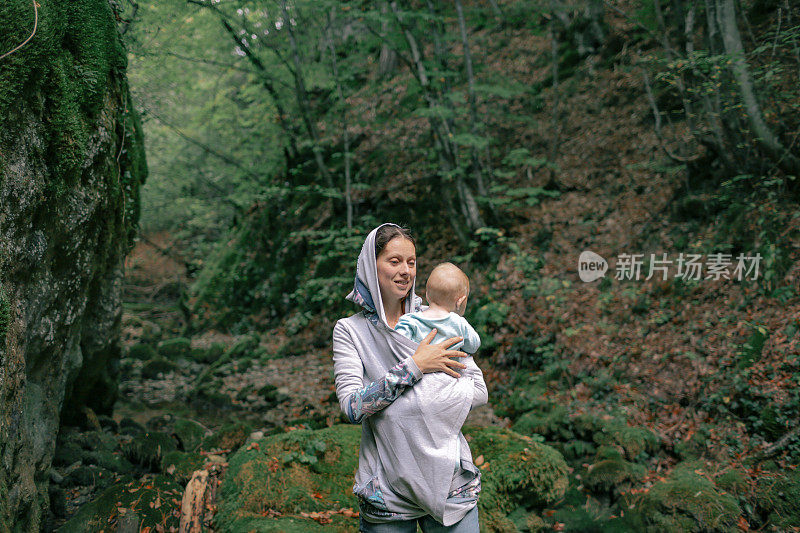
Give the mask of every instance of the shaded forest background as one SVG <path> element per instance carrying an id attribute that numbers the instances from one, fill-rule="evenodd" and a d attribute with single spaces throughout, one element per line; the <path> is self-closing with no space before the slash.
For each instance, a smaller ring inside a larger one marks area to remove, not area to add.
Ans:
<path id="1" fill-rule="evenodd" d="M 355 311 L 343 298 L 353 282 L 355 258 L 368 231 L 385 220 L 408 225 L 418 238 L 419 288 L 435 263 L 450 259 L 470 274 L 472 292 L 466 315 L 484 340 L 476 361 L 485 374 L 492 406 L 471 418 L 470 439 L 486 480 L 481 500 L 482 531 L 664 531 L 799 530 L 800 386 L 800 183 L 800 8 L 786 0 L 703 0 L 415 2 L 176 0 L 112 3 L 127 54 L 132 103 L 142 116 L 149 175 L 142 189 L 138 244 L 127 261 L 119 397 L 113 411 L 61 429 L 55 463 L 63 482 L 50 492 L 50 527 L 118 527 L 132 514 L 140 526 L 177 527 L 179 494 L 197 468 L 223 481 L 203 519 L 222 531 L 355 529 L 351 474 L 330 451 L 357 450 L 357 428 L 344 428 L 333 389 L 330 341 L 333 322 Z M 652 254 L 761 255 L 758 279 L 687 279 L 646 277 Z M 589 249 L 610 260 L 605 279 L 585 284 L 577 276 L 578 255 Z M 624 253 L 645 253 L 641 280 L 616 280 L 613 259 Z M 127 502 L 134 489 L 149 496 Z"/>

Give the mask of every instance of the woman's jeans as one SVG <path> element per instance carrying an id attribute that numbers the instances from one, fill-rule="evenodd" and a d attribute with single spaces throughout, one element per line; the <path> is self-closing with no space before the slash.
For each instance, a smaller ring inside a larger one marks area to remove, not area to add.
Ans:
<path id="1" fill-rule="evenodd" d="M 417 533 L 417 522 L 423 533 L 479 533 L 478 507 L 477 503 L 460 521 L 450 526 L 444 526 L 428 515 L 415 519 L 395 521 L 386 523 L 374 523 L 367 521 L 362 517 L 360 519 L 360 527 L 359 531 L 365 533 Z"/>

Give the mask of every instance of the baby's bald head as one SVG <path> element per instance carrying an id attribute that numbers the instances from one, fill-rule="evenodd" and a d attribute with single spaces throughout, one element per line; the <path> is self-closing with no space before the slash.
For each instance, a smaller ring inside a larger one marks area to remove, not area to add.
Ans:
<path id="1" fill-rule="evenodd" d="M 426 284 L 426 298 L 429 302 L 448 309 L 454 309 L 457 300 L 462 296 L 469 294 L 469 280 L 462 270 L 452 263 L 446 262 L 438 265 L 434 268 L 429 277 Z"/>

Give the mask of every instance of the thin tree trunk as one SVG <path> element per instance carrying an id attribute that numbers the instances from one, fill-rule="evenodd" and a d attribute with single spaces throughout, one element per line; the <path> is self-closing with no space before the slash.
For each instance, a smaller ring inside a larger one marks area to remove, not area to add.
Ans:
<path id="1" fill-rule="evenodd" d="M 485 225 L 480 217 L 474 197 L 469 189 L 463 182 L 463 177 L 459 172 L 455 172 L 455 191 L 459 198 L 459 205 L 463 218 L 463 222 L 456 219 L 451 220 L 451 225 L 456 232 L 462 244 L 467 244 L 470 240 L 463 230 L 463 223 L 472 232 L 476 229 Z M 439 105 L 430 85 L 430 81 L 422 57 L 419 47 L 414 36 L 406 24 L 401 19 L 396 2 L 392 0 L 389 5 L 394 17 L 402 31 L 407 44 L 411 52 L 413 62 L 416 67 L 416 76 L 423 90 L 423 94 L 430 108 L 433 109 Z M 458 169 L 456 152 L 450 140 L 452 133 L 446 120 L 437 120 L 431 115 L 429 121 L 435 138 L 443 176 L 452 175 L 454 169 Z M 453 193 L 452 188 L 443 179 L 441 190 L 447 199 Z"/>
<path id="2" fill-rule="evenodd" d="M 744 55 L 743 46 L 737 24 L 733 0 L 716 0 L 717 14 L 717 19 L 722 32 L 722 40 L 727 54 L 732 56 L 734 78 L 738 84 L 745 109 L 747 121 L 755 134 L 758 141 L 769 154 L 777 159 L 780 166 L 790 173 L 795 173 L 800 167 L 800 163 L 797 158 L 788 152 L 766 123 L 755 94 L 755 89 Z"/>
<path id="3" fill-rule="evenodd" d="M 389 76 L 395 71 L 397 63 L 397 53 L 385 42 L 383 42 L 381 48 L 379 59 L 379 77 L 383 78 Z M 381 33 L 385 36 L 389 30 L 389 22 L 387 16 L 388 8 L 387 4 L 384 0 L 381 4 Z"/>
<path id="4" fill-rule="evenodd" d="M 285 25 L 288 31 L 289 38 L 294 66 L 294 78 L 296 89 L 296 95 L 298 102 L 298 107 L 307 130 L 313 144 L 312 149 L 314 153 L 314 158 L 321 176 L 329 188 L 333 188 L 333 183 L 332 178 L 323 160 L 320 138 L 316 125 L 309 115 L 310 104 L 302 72 L 302 65 L 299 54 L 299 48 L 294 33 L 287 9 L 285 0 L 281 0 L 281 7 Z"/>
<path id="5" fill-rule="evenodd" d="M 353 210 L 352 211 L 351 185 L 350 148 L 348 127 L 346 111 L 346 104 L 339 75 L 333 36 L 331 29 L 336 12 L 335 8 L 332 7 L 328 15 L 327 39 L 331 55 L 332 68 L 336 85 L 337 94 L 341 107 L 341 123 L 344 148 L 345 188 L 346 218 L 347 228 L 352 228 Z"/>
<path id="6" fill-rule="evenodd" d="M 470 122 L 470 131 L 475 137 L 479 136 L 476 102 L 475 88 L 473 68 L 468 37 L 466 27 L 462 4 L 460 0 L 454 0 L 459 22 L 464 57 L 464 61 L 467 78 L 468 90 L 468 99 Z M 471 148 L 473 171 L 475 177 L 478 193 L 483 196 L 486 196 L 486 189 L 483 178 L 484 174 L 484 169 L 480 162 L 478 154 L 478 149 L 474 144 Z"/>

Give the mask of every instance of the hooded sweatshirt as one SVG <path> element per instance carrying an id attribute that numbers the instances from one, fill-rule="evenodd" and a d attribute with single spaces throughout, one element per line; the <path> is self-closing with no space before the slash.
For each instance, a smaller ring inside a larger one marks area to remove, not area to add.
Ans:
<path id="1" fill-rule="evenodd" d="M 474 465 L 468 444 L 460 430 L 473 403 L 486 403 L 485 392 L 478 398 L 475 393 L 474 374 L 462 371 L 461 377 L 455 378 L 443 372 L 426 373 L 383 409 L 363 418 L 358 468 L 353 491 L 361 502 L 369 502 L 372 522 L 404 520 L 430 515 L 445 526 L 457 523 L 477 502 L 477 495 L 480 490 L 480 472 Z M 411 358 L 419 345 L 388 326 L 380 294 L 375 253 L 375 237 L 380 225 L 367 236 L 358 259 L 354 289 L 346 298 L 363 306 L 365 311 L 336 322 L 333 333 L 334 369 L 337 395 L 342 411 L 347 414 L 351 396 L 371 382 L 384 379 L 389 369 L 405 361 L 415 374 L 420 371 Z M 404 303 L 404 312 L 419 311 L 421 299 L 415 294 L 415 280 Z M 452 489 L 469 486 L 465 497 L 447 498 Z M 460 461 L 461 466 L 454 477 L 454 465 Z"/>

